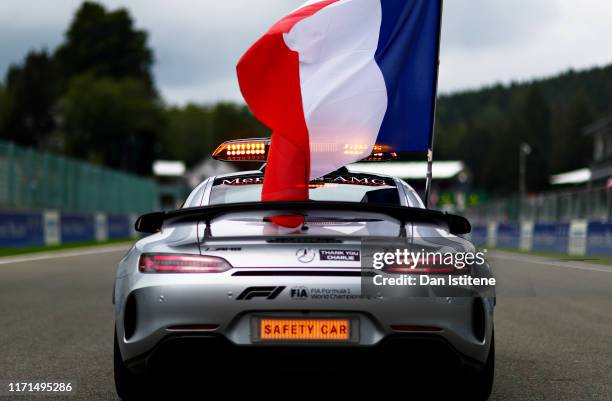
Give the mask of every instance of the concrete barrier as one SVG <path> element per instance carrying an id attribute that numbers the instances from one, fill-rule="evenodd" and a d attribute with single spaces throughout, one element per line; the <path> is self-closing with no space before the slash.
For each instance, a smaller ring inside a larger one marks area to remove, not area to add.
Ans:
<path id="1" fill-rule="evenodd" d="M 523 221 L 520 225 L 520 232 L 519 249 L 522 251 L 531 251 L 533 248 L 534 222 L 530 221 Z"/>
<path id="2" fill-rule="evenodd" d="M 56 245 L 60 244 L 61 240 L 60 217 L 60 213 L 57 211 L 51 210 L 47 210 L 43 212 L 44 226 L 44 245 Z"/>
<path id="3" fill-rule="evenodd" d="M 571 222 L 569 230 L 569 237 L 568 254 L 573 255 L 581 256 L 587 254 L 587 238 L 588 222 L 585 220 L 576 220 Z"/>

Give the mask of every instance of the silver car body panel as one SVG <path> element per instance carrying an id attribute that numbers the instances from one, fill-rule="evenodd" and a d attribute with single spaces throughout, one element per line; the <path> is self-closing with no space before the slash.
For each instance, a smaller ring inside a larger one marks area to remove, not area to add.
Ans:
<path id="1" fill-rule="evenodd" d="M 337 237 L 340 243 L 271 243 L 266 240 L 269 236 L 288 234 L 270 223 L 264 223 L 261 217 L 272 212 L 247 213 L 236 211 L 213 220 L 210 226 L 211 236 L 205 238 L 204 223 L 165 227 L 162 231 L 139 240 L 119 263 L 114 292 L 116 330 L 123 359 L 128 360 L 150 352 L 169 332 L 169 327 L 202 324 L 218 325 L 215 332 L 238 346 L 259 346 L 251 337 L 251 319 L 262 314 L 274 316 L 353 317 L 359 320 L 359 341 L 345 346 L 372 346 L 394 333 L 391 326 L 406 325 L 441 328 L 435 334 L 443 338 L 462 354 L 483 364 L 487 357 L 493 329 L 494 301 L 484 301 L 486 321 L 484 341 L 477 339 L 472 328 L 473 297 L 416 296 L 410 287 L 401 288 L 401 297 L 383 298 L 363 297 L 361 293 L 360 261 L 320 261 L 320 250 L 360 250 L 362 237 L 398 236 L 401 231 L 400 222 L 380 214 L 347 212 L 347 216 L 370 220 L 335 226 L 312 226 L 307 236 Z M 202 254 L 221 257 L 234 267 L 228 272 L 210 274 L 146 274 L 138 272 L 138 261 L 142 253 Z M 447 228 L 433 225 L 408 223 L 405 227 L 406 243 L 427 246 L 434 244 L 442 249 L 458 251 L 474 251 L 474 246 L 466 239 L 449 234 Z M 185 203 L 185 207 L 207 205 L 215 177 L 211 177 L 195 188 Z M 275 299 L 255 298 L 248 300 L 236 300 L 248 287 L 285 287 Z M 136 297 L 138 316 L 135 330 L 129 339 L 125 339 L 124 316 L 128 296 Z M 402 206 L 424 207 L 415 191 L 403 181 L 395 178 Z M 334 295 L 319 298 L 295 299 L 291 297 L 291 288 L 318 289 Z M 300 262 L 296 255 L 302 249 L 314 250 L 315 258 L 307 263 Z M 316 217 L 338 217 L 338 213 L 319 211 Z M 292 275 L 270 275 L 265 272 L 291 270 Z M 346 272 L 354 272 L 355 276 L 346 276 Z"/>

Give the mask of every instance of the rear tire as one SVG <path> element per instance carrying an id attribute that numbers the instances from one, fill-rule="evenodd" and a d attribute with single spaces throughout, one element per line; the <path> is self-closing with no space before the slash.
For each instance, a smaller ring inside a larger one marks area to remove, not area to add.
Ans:
<path id="1" fill-rule="evenodd" d="M 125 365 L 121 356 L 116 332 L 115 330 L 114 339 L 114 376 L 116 391 L 121 400 L 125 401 L 140 400 L 146 397 L 147 391 L 149 390 L 146 384 L 146 377 L 136 375 L 129 370 Z"/>
<path id="2" fill-rule="evenodd" d="M 463 399 L 473 401 L 484 401 L 488 400 L 491 394 L 494 382 L 495 360 L 495 345 L 494 334 L 492 334 L 489 354 L 486 362 L 481 371 L 474 375 L 469 376 L 465 382 L 464 393 Z"/>

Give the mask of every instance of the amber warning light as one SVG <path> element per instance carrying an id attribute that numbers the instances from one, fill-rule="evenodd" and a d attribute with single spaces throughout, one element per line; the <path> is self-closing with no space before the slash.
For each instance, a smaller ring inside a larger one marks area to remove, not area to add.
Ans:
<path id="1" fill-rule="evenodd" d="M 260 161 L 265 162 L 267 158 L 270 143 L 269 139 L 248 139 L 244 140 L 236 140 L 224 142 L 214 151 L 213 156 L 214 159 L 224 161 Z"/>
<path id="2" fill-rule="evenodd" d="M 270 145 L 270 138 L 256 138 L 254 139 L 249 139 L 233 140 L 222 143 L 213 153 L 213 159 L 223 161 L 244 161 L 265 162 L 268 156 Z M 389 147 L 384 145 L 375 145 L 371 154 L 361 161 L 385 161 L 392 160 L 397 158 L 397 154 L 391 151 Z M 366 149 L 366 145 L 352 144 L 346 144 L 344 147 L 344 153 L 349 154 L 360 154 Z"/>

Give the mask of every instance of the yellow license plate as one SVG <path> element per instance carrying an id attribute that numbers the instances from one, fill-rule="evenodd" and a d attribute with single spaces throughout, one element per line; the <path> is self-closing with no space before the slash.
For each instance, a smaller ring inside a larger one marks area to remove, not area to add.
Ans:
<path id="1" fill-rule="evenodd" d="M 297 340 L 334 341 L 348 341 L 350 338 L 350 325 L 348 319 L 260 319 L 260 339 L 265 341 L 282 340 L 286 341 Z"/>

